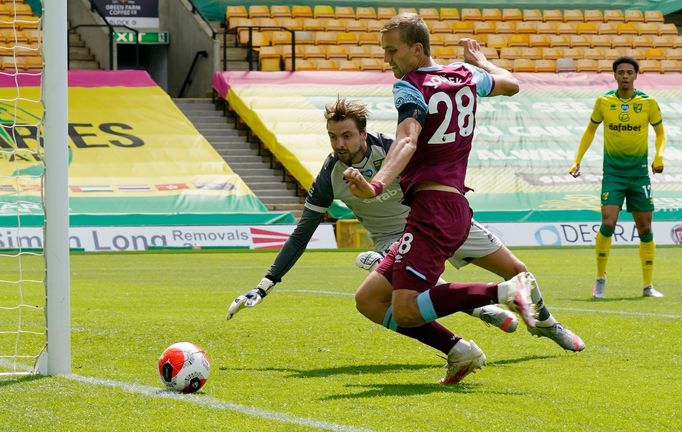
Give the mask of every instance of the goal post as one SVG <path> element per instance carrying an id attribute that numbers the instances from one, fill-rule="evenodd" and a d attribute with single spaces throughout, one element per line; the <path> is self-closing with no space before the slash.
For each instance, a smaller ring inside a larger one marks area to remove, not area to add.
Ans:
<path id="1" fill-rule="evenodd" d="M 62 0 L 43 0 L 43 39 L 44 71 L 42 89 L 44 108 L 44 146 L 45 154 L 44 209 L 45 217 L 44 240 L 46 303 L 45 307 L 47 348 L 37 365 L 37 373 L 50 375 L 71 373 L 70 302 L 69 208 L 68 193 L 68 71 L 67 59 L 68 43 L 67 16 L 67 2 Z"/>

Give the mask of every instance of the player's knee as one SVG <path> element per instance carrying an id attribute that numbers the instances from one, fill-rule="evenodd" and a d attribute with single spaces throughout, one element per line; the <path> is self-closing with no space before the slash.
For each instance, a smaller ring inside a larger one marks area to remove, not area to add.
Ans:
<path id="1" fill-rule="evenodd" d="M 416 307 L 414 310 L 411 308 L 405 308 L 397 307 L 394 303 L 393 310 L 393 316 L 398 326 L 406 328 L 417 327 L 423 325 L 424 321 Z"/>

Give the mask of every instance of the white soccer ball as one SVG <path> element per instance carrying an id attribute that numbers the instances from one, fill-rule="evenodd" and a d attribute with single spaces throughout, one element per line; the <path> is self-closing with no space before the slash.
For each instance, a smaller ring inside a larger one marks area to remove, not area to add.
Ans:
<path id="1" fill-rule="evenodd" d="M 161 380 L 168 389 L 184 393 L 192 393 L 197 391 L 202 388 L 205 384 L 209 375 L 210 369 L 209 361 L 204 351 L 193 343 L 187 342 L 180 342 L 172 345 L 164 350 L 158 362 L 158 369 Z"/>

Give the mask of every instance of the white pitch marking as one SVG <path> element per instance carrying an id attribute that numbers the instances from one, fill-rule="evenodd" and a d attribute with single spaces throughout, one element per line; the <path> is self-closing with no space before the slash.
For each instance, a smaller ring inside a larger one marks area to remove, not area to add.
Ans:
<path id="1" fill-rule="evenodd" d="M 223 401 L 203 395 L 180 394 L 153 387 L 126 383 L 105 379 L 81 376 L 72 374 L 63 376 L 71 380 L 88 384 L 102 385 L 120 389 L 126 392 L 140 394 L 144 396 L 171 400 L 188 402 L 214 409 L 238 412 L 247 415 L 303 426 L 324 430 L 344 432 L 373 432 L 367 429 L 358 429 L 353 427 L 309 418 L 297 417 L 249 406 L 241 405 Z"/>
<path id="2" fill-rule="evenodd" d="M 563 307 L 549 306 L 548 309 L 553 310 L 562 310 L 576 312 L 580 312 L 602 314 L 610 314 L 630 316 L 663 318 L 676 319 L 682 319 L 682 315 L 676 314 L 663 314 L 659 313 L 637 312 L 602 309 L 591 309 L 579 308 Z M 352 293 L 332 291 L 304 290 L 288 290 L 284 289 L 279 292 L 303 293 L 328 295 L 347 296 L 354 296 L 354 294 Z"/>

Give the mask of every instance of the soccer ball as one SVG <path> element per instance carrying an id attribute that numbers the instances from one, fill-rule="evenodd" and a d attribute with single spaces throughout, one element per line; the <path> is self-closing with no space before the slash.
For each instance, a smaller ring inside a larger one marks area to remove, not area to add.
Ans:
<path id="1" fill-rule="evenodd" d="M 192 393 L 197 391 L 205 385 L 210 371 L 210 365 L 207 357 L 203 350 L 194 344 L 187 342 L 180 342 L 172 345 L 164 350 L 158 362 L 158 369 L 161 380 L 168 389 L 179 392 L 186 393 Z"/>

